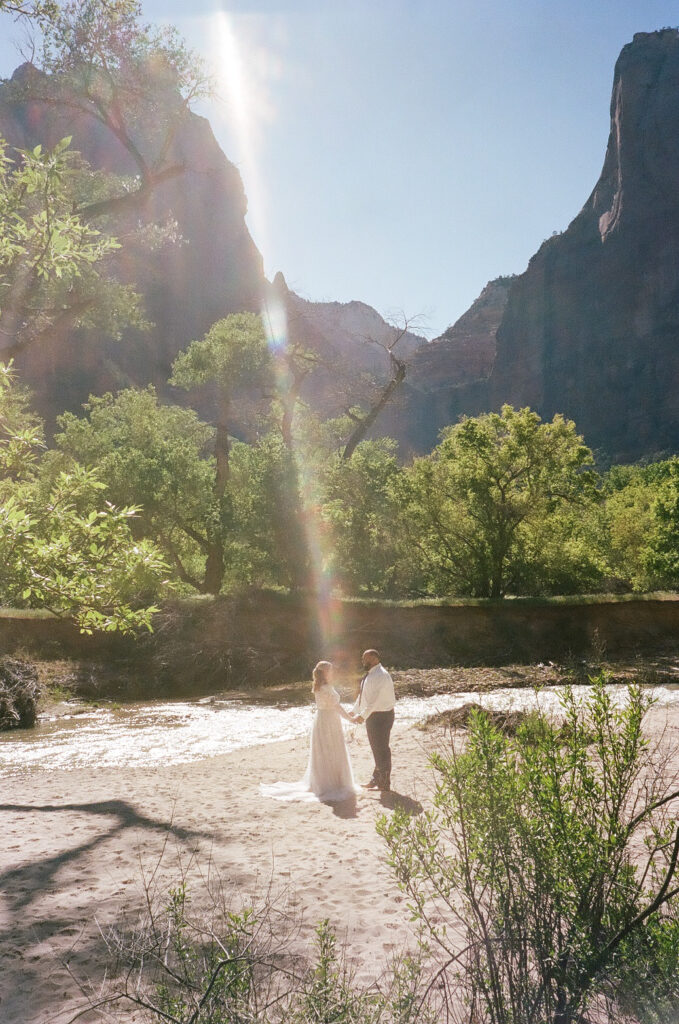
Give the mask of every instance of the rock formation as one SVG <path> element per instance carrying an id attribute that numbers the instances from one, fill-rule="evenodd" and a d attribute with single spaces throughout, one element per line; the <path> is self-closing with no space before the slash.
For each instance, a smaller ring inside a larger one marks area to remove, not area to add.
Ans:
<path id="1" fill-rule="evenodd" d="M 424 452 L 437 443 L 438 433 L 443 426 L 456 422 L 461 414 L 475 415 L 488 409 L 488 381 L 496 356 L 496 336 L 506 308 L 513 277 L 501 277 L 489 282 L 469 309 L 439 337 L 415 352 L 407 381 L 407 409 L 405 448 Z"/>
<path id="2" fill-rule="evenodd" d="M 457 338 L 448 342 L 449 331 L 422 358 L 419 386 L 431 394 L 436 422 L 427 423 L 429 437 L 461 413 L 472 414 L 507 403 L 531 406 L 547 419 L 560 411 L 574 420 L 587 441 L 604 459 L 629 460 L 679 449 L 679 57 L 679 31 L 669 29 L 637 36 L 622 51 L 615 68 L 611 110 L 611 129 L 602 174 L 587 202 L 565 232 L 546 241 L 530 261 L 526 271 L 511 281 L 501 321 L 495 332 L 496 354 L 490 375 L 469 385 L 467 368 L 455 369 Z M 484 351 L 490 351 L 493 329 L 491 324 Z"/>
<path id="3" fill-rule="evenodd" d="M 120 276 L 134 283 L 143 296 L 147 316 L 156 326 L 148 333 L 133 332 L 117 343 L 93 333 L 73 332 L 64 337 L 53 337 L 49 346 L 26 352 L 16 362 L 34 392 L 39 410 L 49 418 L 64 408 L 77 409 L 90 392 L 98 393 L 133 383 L 165 383 L 173 357 L 194 338 L 200 337 L 215 320 L 231 311 L 259 309 L 264 281 L 262 260 L 245 226 L 246 199 L 239 172 L 221 152 L 207 120 L 192 113 L 177 133 L 169 161 L 187 165 L 185 173 L 158 186 L 143 210 L 142 220 L 150 224 L 175 219 L 182 243 L 166 246 L 151 254 L 126 245 Z M 50 147 L 65 136 L 72 135 L 72 148 L 80 151 L 93 167 L 124 175 L 136 172 L 129 155 L 115 137 L 90 117 L 70 110 L 17 99 L 8 84 L 0 87 L 0 134 L 15 148 Z M 25 64 L 14 73 L 14 82 L 39 73 Z"/>
<path id="4" fill-rule="evenodd" d="M 504 404 L 529 405 L 547 419 L 559 411 L 572 418 L 601 459 L 627 460 L 679 450 L 679 31 L 670 29 L 636 36 L 621 52 L 615 69 L 609 141 L 601 176 L 587 202 L 565 232 L 544 242 L 522 275 L 490 282 L 468 312 L 429 346 L 414 334 L 403 338 L 398 349 L 411 363 L 400 402 L 388 407 L 378 424 L 379 431 L 399 437 L 404 451 L 430 449 L 443 425 Z M 319 353 L 320 366 L 305 383 L 305 397 L 330 413 L 338 411 L 366 373 L 383 379 L 390 366 L 384 347 L 395 336 L 374 310 L 362 303 L 309 303 L 289 291 L 281 274 L 271 286 L 264 279 L 261 258 L 246 228 L 246 199 L 238 171 L 223 155 L 206 120 L 192 114 L 175 139 L 173 158 L 187 163 L 186 174 L 157 188 L 145 216 L 151 221 L 175 217 L 184 242 L 149 256 L 130 251 L 124 270 L 129 280 L 137 282 L 155 326 L 148 335 L 131 334 L 118 343 L 76 332 L 24 357 L 20 365 L 48 417 L 64 408 L 75 409 L 92 392 L 151 381 L 162 387 L 175 354 L 219 318 L 239 309 L 260 310 L 263 299 L 284 306 L 292 340 Z M 0 86 L 0 133 L 15 146 L 50 145 L 68 133 L 93 166 L 129 174 L 127 154 L 95 124 L 69 112 L 13 101 L 5 86 Z M 336 384 L 344 372 L 355 378 L 340 398 Z M 16 75 L 35 73 L 24 66 Z"/>
<path id="5" fill-rule="evenodd" d="M 411 363 L 415 353 L 427 347 L 424 338 L 406 329 L 406 324 L 389 324 L 370 306 L 362 302 L 309 302 L 288 289 L 283 275 L 278 273 L 269 294 L 285 308 L 288 334 L 291 343 L 315 354 L 319 361 L 301 389 L 302 397 L 329 416 L 339 414 L 352 405 L 368 405 L 391 371 L 388 349 L 392 347 L 399 358 Z M 390 419 L 391 432 L 400 437 L 407 433 L 407 424 Z M 388 432 L 381 416 L 377 430 L 378 434 Z M 404 409 L 400 393 L 395 403 L 400 412 Z"/>
<path id="6" fill-rule="evenodd" d="M 24 351 L 15 363 L 34 394 L 36 407 L 52 426 L 55 415 L 66 409 L 77 411 L 90 394 L 151 382 L 175 402 L 183 398 L 165 386 L 174 357 L 193 340 L 202 336 L 215 321 L 234 311 L 259 311 L 273 299 L 284 301 L 292 339 L 319 354 L 322 363 L 307 386 L 308 399 L 325 399 L 330 376 L 336 384 L 344 368 L 384 378 L 390 364 L 385 351 L 367 339 L 386 344 L 395 334 L 375 310 L 363 303 L 312 303 L 289 292 L 281 274 L 272 285 L 265 279 L 261 257 L 246 226 L 247 201 L 238 169 L 223 154 L 206 119 L 190 113 L 177 132 L 166 162 L 186 165 L 185 173 L 157 186 L 141 213 L 141 221 L 150 224 L 175 220 L 180 241 L 149 253 L 126 241 L 119 269 L 121 278 L 134 284 L 143 297 L 145 312 L 154 325 L 149 332 L 130 332 L 118 342 L 94 332 L 75 331 L 51 338 L 49 345 Z M 27 63 L 16 70 L 10 83 L 0 84 L 0 136 L 16 148 L 50 147 L 70 134 L 72 149 L 80 151 L 94 168 L 128 176 L 137 172 L 128 152 L 104 127 L 83 113 L 22 98 L 30 92 L 12 87 L 26 85 L 41 73 Z M 411 334 L 400 341 L 399 349 L 408 353 L 425 341 Z M 338 399 L 330 411 L 339 411 Z"/>
<path id="7" fill-rule="evenodd" d="M 511 290 L 505 315 L 498 332 L 498 352 L 490 383 L 490 403 L 530 404 L 548 417 L 558 410 L 573 418 L 591 446 L 621 460 L 679 449 L 679 79 L 679 33 L 674 29 L 648 34 L 639 34 L 621 52 L 615 71 L 611 109 L 611 130 L 602 174 L 589 200 L 565 233 L 545 242 Z"/>

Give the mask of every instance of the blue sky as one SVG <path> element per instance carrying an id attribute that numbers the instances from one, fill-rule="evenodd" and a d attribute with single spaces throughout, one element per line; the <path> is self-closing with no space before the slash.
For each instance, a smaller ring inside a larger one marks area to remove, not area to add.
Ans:
<path id="1" fill-rule="evenodd" d="M 679 3 L 665 0 L 360 0 L 214 0 L 145 0 L 144 11 L 149 20 L 176 24 L 191 44 L 212 62 L 218 74 L 219 97 L 199 109 L 211 119 L 222 148 L 241 170 L 250 204 L 248 222 L 269 276 L 282 269 L 291 288 L 313 300 L 365 300 L 383 313 L 424 314 L 430 336 L 438 334 L 467 308 L 488 280 L 501 274 L 520 273 L 546 236 L 565 228 L 585 202 L 601 170 L 608 133 L 610 93 L 615 59 L 634 33 L 679 24 Z M 0 74 L 8 76 L 19 59 L 11 43 L 23 34 L 6 15 L 0 17 Z"/>

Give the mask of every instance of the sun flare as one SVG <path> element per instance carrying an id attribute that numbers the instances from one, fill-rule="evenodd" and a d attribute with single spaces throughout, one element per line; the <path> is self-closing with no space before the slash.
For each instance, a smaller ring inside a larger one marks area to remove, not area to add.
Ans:
<path id="1" fill-rule="evenodd" d="M 263 134 L 275 115 L 269 98 L 267 76 L 277 65 L 275 57 L 258 48 L 241 27 L 245 23 L 224 11 L 214 13 L 210 31 L 213 48 L 212 59 L 217 81 L 217 101 L 228 132 L 233 138 L 248 197 L 248 219 L 252 233 L 262 251 L 267 253 L 269 236 L 266 183 L 263 172 L 262 144 Z M 330 536 L 315 496 L 317 490 L 313 466 L 309 465 L 299 445 L 294 445 L 293 452 L 300 488 L 305 542 L 311 569 L 311 582 L 314 591 L 318 633 L 321 645 L 319 656 L 329 656 L 340 632 L 340 603 L 333 598 L 335 581 L 329 568 L 331 563 Z M 260 296 L 260 310 L 272 355 L 280 393 L 285 394 L 290 384 L 290 371 L 285 357 L 288 349 L 289 337 L 286 307 L 270 286 Z"/>

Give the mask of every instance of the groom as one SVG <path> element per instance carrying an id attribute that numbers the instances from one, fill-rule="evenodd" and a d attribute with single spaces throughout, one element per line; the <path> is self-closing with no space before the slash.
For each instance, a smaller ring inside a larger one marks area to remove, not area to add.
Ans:
<path id="1" fill-rule="evenodd" d="M 375 763 L 372 779 L 363 787 L 372 790 L 389 791 L 391 768 L 390 734 L 394 721 L 395 695 L 393 681 L 389 673 L 381 664 L 380 656 L 376 650 L 370 648 L 362 654 L 362 664 L 366 672 L 361 681 L 358 698 L 352 710 L 354 719 L 358 723 L 365 722 L 368 737 Z"/>

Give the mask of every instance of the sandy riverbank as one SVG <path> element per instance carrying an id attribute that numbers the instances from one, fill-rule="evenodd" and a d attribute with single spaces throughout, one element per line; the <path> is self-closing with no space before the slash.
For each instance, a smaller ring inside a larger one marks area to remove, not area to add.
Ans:
<path id="1" fill-rule="evenodd" d="M 260 893 L 271 883 L 274 893 L 286 889 L 288 901 L 302 914 L 303 926 L 296 942 L 308 944 L 316 922 L 326 916 L 346 939 L 349 952 L 367 976 L 378 974 L 383 960 L 412 941 L 408 910 L 383 860 L 383 844 L 375 832 L 375 818 L 401 804 L 415 813 L 428 803 L 432 777 L 428 762 L 428 750 L 444 741 L 442 732 L 427 734 L 398 722 L 394 732 L 394 794 L 359 794 L 355 806 L 276 802 L 260 797 L 259 782 L 299 779 L 306 764 L 307 738 L 271 744 L 184 765 L 137 769 L 84 769 L 52 772 L 36 771 L 0 780 L 0 1020 L 5 1024 L 66 1024 L 83 1004 L 76 983 L 60 963 L 68 953 L 74 974 L 96 980 L 103 968 L 103 945 L 99 931 L 140 902 L 142 874 L 157 868 L 156 880 L 163 888 L 177 883 L 185 869 L 190 889 L 200 894 L 200 874 L 209 865 L 239 896 Z M 648 716 L 648 728 L 679 752 L 679 709 L 656 709 Z M 358 781 L 368 776 L 372 763 L 364 730 L 358 728 L 349 746 Z M 78 1019 L 83 1022 L 100 1019 L 88 1013 Z"/>
<path id="2" fill-rule="evenodd" d="M 98 931 L 140 900 L 142 872 L 149 873 L 162 857 L 156 880 L 175 885 L 187 864 L 189 885 L 201 889 L 200 873 L 208 865 L 240 894 L 260 893 L 271 882 L 274 892 L 287 888 L 287 897 L 304 918 L 299 942 L 308 942 L 316 922 L 327 916 L 341 935 L 346 934 L 349 950 L 368 974 L 376 974 L 383 959 L 410 941 L 409 914 L 382 858 L 382 843 L 375 831 L 375 818 L 401 804 L 416 812 L 426 802 L 431 778 L 426 752 L 434 740 L 416 729 L 395 726 L 393 794 L 359 794 L 354 806 L 286 803 L 261 798 L 258 783 L 300 778 L 306 765 L 307 738 L 267 745 L 184 765 L 146 769 L 96 769 L 31 773 L 0 780 L 0 961 L 0 1018 L 4 1024 L 55 1024 L 69 1020 L 82 1004 L 75 983 L 59 962 L 68 952 L 74 973 L 96 978 L 102 969 L 102 944 Z M 358 728 L 350 746 L 357 781 L 369 776 L 372 762 L 364 730 Z"/>

